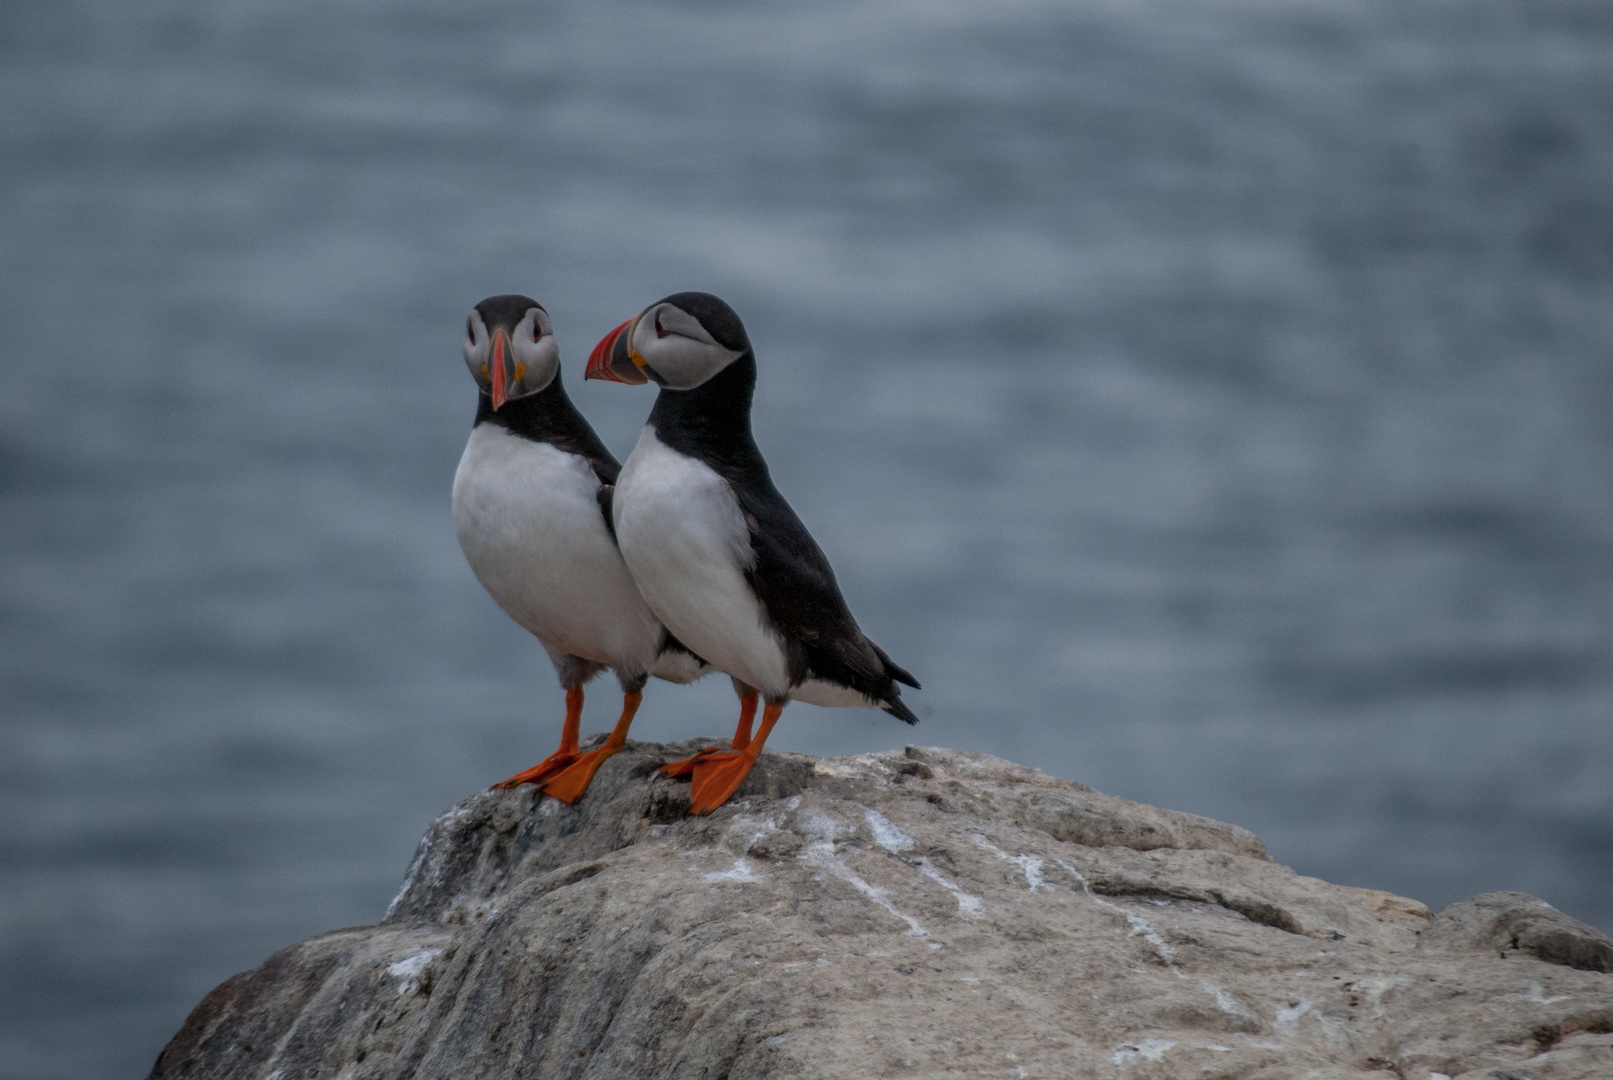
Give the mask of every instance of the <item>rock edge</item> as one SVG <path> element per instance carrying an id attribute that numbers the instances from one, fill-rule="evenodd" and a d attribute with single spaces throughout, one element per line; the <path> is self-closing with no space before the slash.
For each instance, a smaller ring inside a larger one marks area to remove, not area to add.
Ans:
<path id="1" fill-rule="evenodd" d="M 1613 941 L 1524 893 L 1490 893 L 1431 914 L 1416 900 L 1304 878 L 1271 861 L 1252 832 L 1205 818 L 1130 802 L 984 754 L 921 747 L 839 760 L 766 753 L 734 801 L 707 818 L 687 819 L 688 785 L 656 778 L 655 767 L 706 742 L 635 744 L 606 762 L 578 808 L 535 797 L 531 788 L 470 795 L 431 825 L 383 922 L 309 938 L 215 988 L 160 1055 L 151 1077 L 371 1080 L 436 1077 L 727 1077 L 1382 1077 L 1556 1080 L 1613 1075 Z"/>

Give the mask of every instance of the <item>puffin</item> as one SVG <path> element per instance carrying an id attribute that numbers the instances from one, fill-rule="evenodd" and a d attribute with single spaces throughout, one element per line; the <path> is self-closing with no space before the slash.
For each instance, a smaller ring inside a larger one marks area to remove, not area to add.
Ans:
<path id="1" fill-rule="evenodd" d="M 505 612 L 538 639 L 550 657 L 565 693 L 566 711 L 559 748 L 549 758 L 494 785 L 497 789 L 537 783 L 543 792 L 572 805 L 582 797 L 602 761 L 622 749 L 650 674 L 676 682 L 692 682 L 710 668 L 675 640 L 644 603 L 616 545 L 611 522 L 611 493 L 621 467 L 569 398 L 562 384 L 559 352 L 549 314 L 535 299 L 508 293 L 484 299 L 468 313 L 463 356 L 480 389 L 475 420 L 452 484 L 452 508 L 458 541 L 476 577 Z M 578 744 L 585 683 L 608 667 L 614 670 L 623 694 L 623 711 L 603 746 L 584 752 Z"/>
<path id="2" fill-rule="evenodd" d="M 640 438 L 617 477 L 611 505 L 618 548 L 648 607 L 676 640 L 734 680 L 742 706 L 732 744 L 663 766 L 664 775 L 692 777 L 691 812 L 707 814 L 726 802 L 750 771 L 787 702 L 878 708 L 912 725 L 918 719 L 902 700 L 898 683 L 917 689 L 920 684 L 860 629 L 844 599 L 826 556 L 774 483 L 752 433 L 750 412 L 757 375 L 756 356 L 743 323 L 729 304 L 707 292 L 679 292 L 657 302 L 609 332 L 591 352 L 584 378 L 634 384 L 657 383 L 660 391 Z M 758 695 L 765 704 L 760 729 L 751 734 Z"/>

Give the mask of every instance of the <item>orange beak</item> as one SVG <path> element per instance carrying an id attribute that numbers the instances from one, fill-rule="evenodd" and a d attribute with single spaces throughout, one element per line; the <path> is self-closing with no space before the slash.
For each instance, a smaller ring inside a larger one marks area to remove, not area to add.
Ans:
<path id="1" fill-rule="evenodd" d="M 511 380 L 507 370 L 512 354 L 512 346 L 508 332 L 501 328 L 493 330 L 491 344 L 492 350 L 489 374 L 491 386 L 491 403 L 495 412 L 506 402 L 508 387 Z"/>
<path id="2" fill-rule="evenodd" d="M 630 384 L 643 384 L 649 381 L 641 366 L 641 361 L 634 357 L 629 349 L 628 332 L 639 316 L 634 316 L 605 335 L 591 352 L 585 372 L 585 379 L 595 379 Z"/>

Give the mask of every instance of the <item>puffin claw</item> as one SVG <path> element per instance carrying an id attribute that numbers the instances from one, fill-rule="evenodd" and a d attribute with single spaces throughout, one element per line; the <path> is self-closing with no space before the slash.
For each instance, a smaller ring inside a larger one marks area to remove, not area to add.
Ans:
<path id="1" fill-rule="evenodd" d="M 541 784 L 570 766 L 578 759 L 579 755 L 573 751 L 558 750 L 543 761 L 492 786 L 491 790 L 502 790 L 511 789 L 527 783 Z"/>

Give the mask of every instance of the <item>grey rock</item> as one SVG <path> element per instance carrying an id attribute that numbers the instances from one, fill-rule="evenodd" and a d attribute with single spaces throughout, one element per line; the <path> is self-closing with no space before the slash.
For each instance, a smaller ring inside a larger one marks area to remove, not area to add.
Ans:
<path id="1" fill-rule="evenodd" d="M 1509 951 L 1519 951 L 1545 961 L 1587 971 L 1613 973 L 1613 941 L 1593 927 L 1560 912 L 1542 900 L 1525 893 L 1508 891 L 1486 893 L 1441 909 L 1421 938 L 1425 949 L 1494 952 L 1504 958 Z"/>
<path id="2" fill-rule="evenodd" d="M 383 923 L 309 938 L 214 989 L 160 1055 L 152 1077 L 342 1080 L 504 1078 L 1216 1077 L 1613 1078 L 1613 977 L 1605 973 L 1607 938 L 1522 894 L 1487 894 L 1431 915 L 1416 900 L 1304 878 L 1270 860 L 1258 838 L 1236 826 L 1119 799 L 985 755 L 927 748 L 833 760 L 767 753 L 734 801 L 707 818 L 687 818 L 688 784 L 658 779 L 654 767 L 704 743 L 635 744 L 603 765 L 588 796 L 574 809 L 522 790 L 473 794 L 432 824 Z"/>

